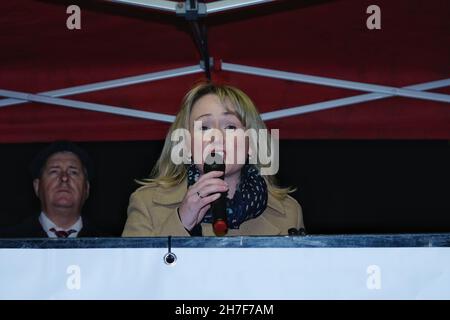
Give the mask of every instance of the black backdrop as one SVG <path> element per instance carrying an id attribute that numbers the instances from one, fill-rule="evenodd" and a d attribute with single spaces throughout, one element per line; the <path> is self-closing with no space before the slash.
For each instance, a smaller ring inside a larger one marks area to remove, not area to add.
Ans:
<path id="1" fill-rule="evenodd" d="M 280 165 L 279 180 L 284 185 L 295 185 L 299 189 L 292 195 L 302 204 L 307 232 L 311 234 L 326 233 L 392 233 L 415 232 L 450 232 L 450 143 L 446 141 L 396 141 L 286 140 L 280 142 Z M 88 142 L 80 143 L 90 154 L 94 161 L 96 169 L 90 195 L 83 212 L 113 234 L 119 236 L 125 222 L 129 195 L 138 186 L 133 179 L 146 177 L 153 166 L 162 148 L 163 141 L 137 141 L 133 142 Z M 0 166 L 1 186 L 0 227 L 16 224 L 25 218 L 39 212 L 39 203 L 33 193 L 28 166 L 33 157 L 45 144 L 34 143 L 30 144 L 0 144 L 1 155 Z"/>

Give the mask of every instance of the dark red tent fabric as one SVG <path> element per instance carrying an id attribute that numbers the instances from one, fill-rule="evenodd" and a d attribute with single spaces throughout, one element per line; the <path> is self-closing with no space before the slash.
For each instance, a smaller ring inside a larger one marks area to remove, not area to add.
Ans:
<path id="1" fill-rule="evenodd" d="M 366 9 L 374 1 L 343 0 L 339 1 L 282 1 L 215 14 L 206 18 L 210 54 L 215 60 L 213 80 L 239 86 L 252 98 L 261 112 L 265 112 L 356 95 L 364 92 L 240 74 L 221 70 L 219 61 L 354 81 L 399 87 L 450 78 L 450 2 L 443 0 L 422 1 L 416 0 L 376 1 L 381 10 L 382 30 L 368 30 L 366 26 Z M 200 58 L 185 20 L 172 14 L 100 1 L 46 1 L 18 0 L 0 2 L 0 89 L 36 93 L 198 64 Z M 394 97 L 340 108 L 268 121 L 268 127 L 280 129 L 281 138 L 317 139 L 450 139 L 450 104 L 409 98 Z M 161 122 L 35 103 L 0 107 L 0 143 L 49 141 L 59 139 L 83 141 L 146 140 L 164 138 L 169 125 Z M 176 115 L 182 97 L 192 85 L 205 78 L 201 73 L 192 75 L 65 97 L 71 99 Z M 82 30 L 66 29 L 67 6 L 74 3 L 81 7 Z M 450 87 L 432 90 L 450 95 Z"/>

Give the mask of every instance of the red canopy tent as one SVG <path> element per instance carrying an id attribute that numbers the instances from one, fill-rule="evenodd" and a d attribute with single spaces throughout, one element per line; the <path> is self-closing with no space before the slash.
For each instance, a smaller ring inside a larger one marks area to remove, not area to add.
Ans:
<path id="1" fill-rule="evenodd" d="M 308 139 L 450 139 L 450 35 L 449 2 L 444 0 L 421 1 L 417 0 L 376 1 L 381 10 L 381 30 L 369 30 L 366 25 L 368 7 L 373 1 L 348 0 L 334 1 L 275 1 L 228 10 L 232 3 L 255 4 L 268 1 L 242 1 L 227 0 L 202 3 L 207 15 L 198 19 L 207 26 L 208 51 L 213 63 L 211 74 L 213 81 L 229 83 L 243 89 L 255 102 L 270 128 L 279 128 L 281 138 Z M 53 141 L 60 138 L 81 141 L 149 140 L 163 138 L 184 94 L 196 82 L 205 79 L 200 55 L 185 17 L 169 10 L 162 11 L 123 3 L 131 1 L 82 1 L 19 0 L 1 3 L 0 34 L 0 97 L 0 143 Z M 67 7 L 75 3 L 81 8 L 81 30 L 70 30 L 66 27 Z M 170 1 L 141 0 L 136 2 L 167 4 L 171 5 Z M 207 11 L 221 5 L 228 9 L 220 12 Z"/>

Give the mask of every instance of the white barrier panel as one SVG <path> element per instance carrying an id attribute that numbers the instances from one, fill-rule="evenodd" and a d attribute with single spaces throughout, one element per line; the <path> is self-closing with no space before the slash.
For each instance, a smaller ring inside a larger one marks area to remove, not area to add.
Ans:
<path id="1" fill-rule="evenodd" d="M 178 257 L 174 265 L 164 264 L 163 257 L 168 251 L 163 248 L 12 249 L 0 249 L 0 299 L 190 299 L 234 299 L 391 299 L 450 299 L 450 248 L 443 247 L 415 248 L 175 248 L 171 251 Z"/>

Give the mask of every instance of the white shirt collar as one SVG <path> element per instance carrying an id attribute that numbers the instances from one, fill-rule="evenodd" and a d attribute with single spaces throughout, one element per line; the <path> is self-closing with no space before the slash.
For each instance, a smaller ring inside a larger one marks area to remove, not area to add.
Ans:
<path id="1" fill-rule="evenodd" d="M 76 232 L 70 234 L 69 236 L 70 238 L 77 237 L 83 226 L 81 215 L 78 219 L 73 225 L 66 229 L 61 228 L 59 227 L 49 219 L 47 215 L 43 212 L 42 211 L 39 217 L 39 221 L 42 227 L 47 234 L 49 238 L 55 238 L 57 237 L 55 233 L 49 230 L 52 228 L 54 228 L 58 231 L 62 230 L 67 231 L 72 229 L 76 231 Z"/>

